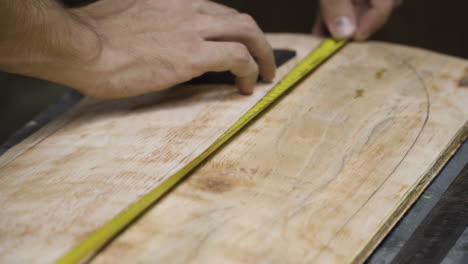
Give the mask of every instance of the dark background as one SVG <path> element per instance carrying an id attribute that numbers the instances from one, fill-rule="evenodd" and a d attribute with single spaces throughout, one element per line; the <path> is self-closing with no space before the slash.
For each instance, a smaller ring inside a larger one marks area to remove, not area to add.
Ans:
<path id="1" fill-rule="evenodd" d="M 397 43 L 424 48 L 468 59 L 468 0 L 406 0 L 402 6 L 396 10 L 389 23 L 371 39 Z M 48 105 L 57 101 L 64 93 L 68 92 L 69 88 L 39 80 L 0 72 L 0 144 L 7 139 L 9 135 L 24 125 Z M 317 0 L 220 0 L 220 2 L 252 15 L 265 32 L 298 32 L 309 33 L 317 11 Z M 69 0 L 73 1 L 84 1 L 82 0 Z"/>

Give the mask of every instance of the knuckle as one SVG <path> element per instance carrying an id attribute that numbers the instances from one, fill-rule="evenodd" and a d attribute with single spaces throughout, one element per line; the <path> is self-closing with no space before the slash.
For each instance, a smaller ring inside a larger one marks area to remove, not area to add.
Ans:
<path id="1" fill-rule="evenodd" d="M 244 13 L 241 13 L 237 15 L 237 18 L 244 27 L 253 28 L 257 29 L 257 24 L 253 17 L 249 15 Z"/>
<path id="2" fill-rule="evenodd" d="M 248 14 L 244 13 L 239 13 L 238 17 L 240 17 L 238 18 L 244 22 L 249 23 L 255 22 L 252 16 Z"/>
<path id="3" fill-rule="evenodd" d="M 259 74 L 259 68 L 258 64 L 254 63 L 252 63 L 251 70 L 253 74 L 254 75 L 258 76 Z"/>
<path id="4" fill-rule="evenodd" d="M 249 52 L 245 46 L 241 44 L 233 44 L 232 49 L 232 54 L 234 59 L 237 64 L 247 64 L 250 62 L 251 58 L 251 56 Z"/>
<path id="5" fill-rule="evenodd" d="M 246 14 L 241 14 L 240 13 L 238 22 L 239 21 L 236 26 L 237 26 L 237 31 L 239 32 L 239 36 L 243 38 L 244 40 L 253 41 L 253 43 L 259 43 L 263 35 L 262 31 L 259 27 L 255 21 L 250 15 Z"/>
<path id="6" fill-rule="evenodd" d="M 231 14 L 238 14 L 239 12 L 235 9 L 230 7 L 226 7 L 226 11 L 230 13 Z"/>
<path id="7" fill-rule="evenodd" d="M 203 43 L 199 38 L 193 38 L 189 40 L 191 41 L 186 41 L 186 46 L 184 49 L 186 53 L 191 54 L 199 54 L 204 52 L 204 48 Z"/>

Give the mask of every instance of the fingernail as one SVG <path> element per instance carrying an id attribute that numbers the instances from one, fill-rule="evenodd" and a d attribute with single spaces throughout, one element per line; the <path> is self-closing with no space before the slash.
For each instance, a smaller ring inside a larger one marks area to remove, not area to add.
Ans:
<path id="1" fill-rule="evenodd" d="M 335 37 L 342 38 L 347 38 L 352 36 L 355 30 L 355 26 L 348 17 L 344 16 L 340 16 L 333 21 L 332 30 L 331 28 L 332 33 Z"/>

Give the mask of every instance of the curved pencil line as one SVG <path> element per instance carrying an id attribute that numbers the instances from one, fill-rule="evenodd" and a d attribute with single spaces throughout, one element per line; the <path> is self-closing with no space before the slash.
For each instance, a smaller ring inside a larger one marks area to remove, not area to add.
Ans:
<path id="1" fill-rule="evenodd" d="M 430 97 L 424 80 L 414 66 L 413 66 L 405 60 L 401 60 L 402 64 L 407 66 L 415 75 L 422 85 L 426 98 L 427 105 L 426 108 L 426 117 L 420 130 L 414 141 L 398 163 L 395 167 L 384 180 L 372 193 L 364 202 L 347 220 L 335 233 L 329 241 L 323 246 L 321 248 L 316 256 L 312 259 L 312 263 L 315 263 L 315 260 L 320 257 L 324 249 L 329 247 L 331 243 L 334 239 L 344 228 L 361 210 L 374 196 L 382 187 L 400 166 L 414 146 L 420 137 L 429 120 L 431 104 Z M 380 48 L 390 54 L 396 58 L 398 57 L 394 53 L 383 47 Z"/>

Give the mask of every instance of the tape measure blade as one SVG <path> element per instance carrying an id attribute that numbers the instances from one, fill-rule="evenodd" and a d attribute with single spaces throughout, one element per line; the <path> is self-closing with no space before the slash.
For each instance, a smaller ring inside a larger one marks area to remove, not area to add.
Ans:
<path id="1" fill-rule="evenodd" d="M 74 263 L 81 263 L 91 259 L 95 254 L 124 229 L 134 220 L 152 205 L 162 197 L 179 182 L 238 132 L 288 90 L 298 83 L 313 71 L 342 47 L 346 44 L 346 41 L 339 41 L 332 39 L 324 39 L 318 48 L 314 50 L 288 73 L 279 83 L 248 111 L 219 137 L 212 145 L 190 162 L 155 188 L 108 222 L 84 240 L 56 262 L 57 264 Z"/>

